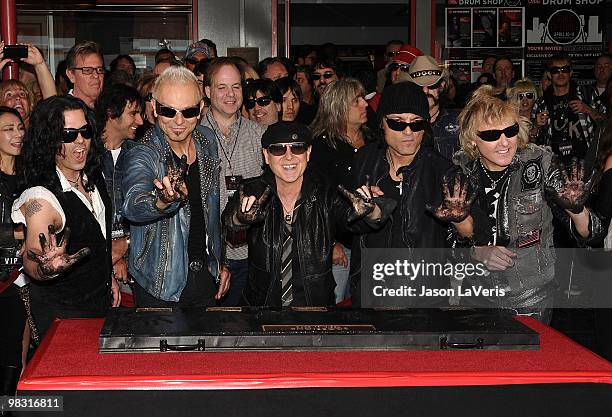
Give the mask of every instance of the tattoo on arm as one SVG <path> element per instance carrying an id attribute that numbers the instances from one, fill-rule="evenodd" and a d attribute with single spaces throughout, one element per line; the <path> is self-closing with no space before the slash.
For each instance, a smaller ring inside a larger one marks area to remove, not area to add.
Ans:
<path id="1" fill-rule="evenodd" d="M 33 201 L 27 205 L 25 209 L 25 214 L 26 218 L 28 218 L 32 216 L 36 213 L 42 210 L 42 205 L 36 201 Z"/>

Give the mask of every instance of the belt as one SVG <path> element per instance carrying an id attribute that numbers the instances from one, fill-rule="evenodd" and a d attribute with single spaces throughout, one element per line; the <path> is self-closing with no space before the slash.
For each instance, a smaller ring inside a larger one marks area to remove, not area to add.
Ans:
<path id="1" fill-rule="evenodd" d="M 204 261 L 200 259 L 198 259 L 191 261 L 189 264 L 189 268 L 190 270 L 195 272 L 199 271 L 203 268 L 204 264 Z"/>

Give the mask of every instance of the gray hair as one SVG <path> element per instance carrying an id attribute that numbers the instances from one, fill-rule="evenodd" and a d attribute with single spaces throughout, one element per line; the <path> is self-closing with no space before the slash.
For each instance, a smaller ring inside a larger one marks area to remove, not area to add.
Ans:
<path id="1" fill-rule="evenodd" d="M 170 66 L 157 77 L 153 86 L 152 91 L 153 98 L 157 99 L 158 94 L 163 84 L 168 83 L 173 84 L 192 85 L 197 95 L 198 100 L 202 100 L 203 97 L 201 89 L 198 84 L 196 76 L 191 71 L 184 67 L 180 66 Z"/>

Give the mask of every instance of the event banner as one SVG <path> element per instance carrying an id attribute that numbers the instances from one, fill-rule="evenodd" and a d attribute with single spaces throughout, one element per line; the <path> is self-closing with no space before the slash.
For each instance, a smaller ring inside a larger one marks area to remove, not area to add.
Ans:
<path id="1" fill-rule="evenodd" d="M 609 276 L 612 269 L 612 250 L 602 250 L 553 248 L 539 243 L 533 237 L 537 235 L 539 240 L 539 230 L 530 231 L 524 230 L 528 244 L 505 248 L 503 257 L 508 259 L 501 260 L 497 247 L 489 246 L 470 248 L 362 248 L 360 283 L 361 306 L 368 308 L 431 308 L 455 306 L 466 306 L 478 308 L 489 308 L 526 309 L 539 305 L 558 308 L 612 308 L 612 281 Z"/>
<path id="2" fill-rule="evenodd" d="M 525 13 L 525 0 L 446 0 L 445 17 L 445 48 L 443 57 L 459 85 L 475 82 L 481 73 L 481 62 L 487 55 L 504 56 L 512 59 L 517 76 L 523 74 Z M 480 62 L 476 66 L 472 65 L 476 61 Z"/>
<path id="3" fill-rule="evenodd" d="M 573 62 L 574 77 L 581 84 L 591 83 L 592 79 L 592 70 L 595 60 L 604 50 L 605 45 L 603 37 L 606 23 L 606 0 L 528 0 L 525 25 L 526 31 L 526 71 L 532 79 L 539 80 L 546 68 L 549 58 L 556 53 L 563 51 L 569 54 Z"/>

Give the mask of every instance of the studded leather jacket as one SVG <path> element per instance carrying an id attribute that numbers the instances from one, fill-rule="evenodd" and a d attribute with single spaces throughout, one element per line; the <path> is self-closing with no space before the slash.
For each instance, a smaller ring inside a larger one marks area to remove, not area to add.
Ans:
<path id="1" fill-rule="evenodd" d="M 553 279 L 554 277 L 555 253 L 553 245 L 553 215 L 562 221 L 581 247 L 600 237 L 603 229 L 601 219 L 594 211 L 590 210 L 590 236 L 585 239 L 578 234 L 573 226 L 569 215 L 553 203 L 546 200 L 544 189 L 546 185 L 552 185 L 560 180 L 560 171 L 551 168 L 552 153 L 547 149 L 530 143 L 525 149 L 518 150 L 511 165 L 508 179 L 500 192 L 495 224 L 491 224 L 489 217 L 482 208 L 486 206 L 478 161 L 470 159 L 464 151 L 458 151 L 453 158 L 453 162 L 457 165 L 479 185 L 479 193 L 472 209 L 475 234 L 471 243 L 477 246 L 487 246 L 491 233 L 491 228 L 495 226 L 498 239 L 509 243 L 505 246 L 517 254 L 513 266 L 501 272 L 491 273 L 488 277 L 491 281 L 488 285 L 493 288 L 497 285 L 501 288 L 511 288 L 510 296 L 490 299 L 500 307 L 528 307 L 535 306 L 552 296 L 554 289 Z M 474 282 L 463 285 L 478 284 Z M 457 238 L 457 243 L 462 240 Z"/>
<path id="2" fill-rule="evenodd" d="M 187 207 L 188 202 L 175 202 L 164 210 L 155 208 L 156 196 L 153 183 L 154 179 L 162 179 L 166 174 L 166 158 L 171 158 L 170 149 L 160 128 L 156 125 L 147 132 L 143 138 L 143 142 L 132 148 L 128 154 L 126 164 L 129 168 L 124 174 L 122 184 L 124 197 L 123 214 L 130 223 L 131 241 L 129 255 L 129 272 L 139 284 L 155 297 L 165 301 L 179 301 L 181 292 L 186 286 L 189 262 L 187 250 L 190 218 Z M 210 129 L 202 126 L 197 126 L 193 133 L 200 176 L 200 189 L 205 220 L 206 241 L 208 266 L 213 276 L 218 277 L 222 253 L 221 248 L 219 190 L 219 161 L 214 136 Z"/>

